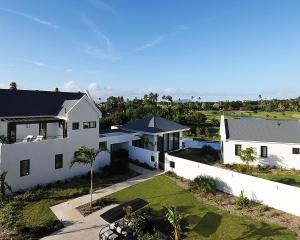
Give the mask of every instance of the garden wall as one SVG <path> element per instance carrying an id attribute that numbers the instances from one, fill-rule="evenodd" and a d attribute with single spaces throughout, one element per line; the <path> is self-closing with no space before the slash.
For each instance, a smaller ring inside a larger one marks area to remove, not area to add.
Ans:
<path id="1" fill-rule="evenodd" d="M 237 196 L 239 196 L 242 190 L 247 197 L 253 201 L 270 206 L 270 207 L 290 213 L 295 215 L 300 216 L 300 188 L 287 185 L 239 173 L 233 171 L 212 166 L 176 157 L 166 154 L 165 159 L 165 171 L 169 171 L 173 172 L 179 176 L 192 180 L 199 175 L 205 175 L 213 177 L 216 181 L 218 190 Z M 170 161 L 175 162 L 175 168 L 170 167 Z"/>

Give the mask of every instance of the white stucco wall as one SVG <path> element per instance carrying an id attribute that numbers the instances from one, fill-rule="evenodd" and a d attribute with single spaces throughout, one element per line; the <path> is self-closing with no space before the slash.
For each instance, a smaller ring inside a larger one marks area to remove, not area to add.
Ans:
<path id="1" fill-rule="evenodd" d="M 300 148 L 300 144 L 275 143 L 251 142 L 240 141 L 236 141 L 230 140 L 232 141 L 223 141 L 223 159 L 224 163 L 230 164 L 237 163 L 243 163 L 239 156 L 235 156 L 235 145 L 239 143 L 242 147 L 242 149 L 252 147 L 256 150 L 257 154 L 257 159 L 254 163 L 254 165 L 260 164 L 261 165 L 267 165 L 292 169 L 290 168 L 300 169 L 300 154 L 292 154 L 292 148 Z M 261 146 L 267 146 L 268 150 L 268 158 L 261 158 L 260 156 Z"/>
<path id="2" fill-rule="evenodd" d="M 217 188 L 221 191 L 237 196 L 239 196 L 242 190 L 246 196 L 252 200 L 269 206 L 295 215 L 300 216 L 299 200 L 300 198 L 300 188 L 295 187 L 259 178 L 247 175 L 224 169 L 195 162 L 181 158 L 179 158 L 166 154 L 165 161 L 165 171 L 171 171 L 182 177 L 192 180 L 199 175 L 206 175 L 214 178 L 217 183 Z M 175 162 L 175 168 L 170 168 L 170 161 Z"/>
<path id="3" fill-rule="evenodd" d="M 38 134 L 39 136 L 39 124 L 29 124 L 29 126 L 27 129 L 27 124 L 17 124 L 16 127 L 16 137 L 17 141 L 21 141 L 27 137 L 29 135 L 33 135 L 35 138 Z"/>
<path id="4" fill-rule="evenodd" d="M 7 133 L 7 122 L 1 122 L 0 120 L 0 136 L 3 135 L 5 135 L 6 137 Z"/>
<path id="5" fill-rule="evenodd" d="M 14 191 L 32 187 L 38 184 L 44 184 L 72 177 L 72 176 L 84 174 L 89 170 L 88 167 L 80 165 L 76 165 L 71 169 L 69 168 L 69 164 L 75 153 L 80 146 L 83 145 L 97 149 L 99 145 L 99 120 L 100 114 L 90 105 L 94 103 L 87 102 L 90 101 L 84 97 L 67 113 L 67 119 L 68 137 L 63 139 L 49 139 L 38 142 L 23 142 L 12 144 L 3 144 L 1 147 L 1 160 L 0 165 L 1 171 L 8 171 L 7 178 L 8 183 L 10 184 Z M 26 176 L 20 177 L 20 160 L 25 160 L 30 158 L 30 175 Z M 55 154 L 63 154 L 63 168 L 55 170 Z M 97 159 L 94 165 L 94 169 L 97 170 L 108 162 L 101 159 L 101 154 Z M 83 129 L 83 121 L 96 121 L 96 128 Z M 72 122 L 79 122 L 80 126 L 79 130 L 72 130 Z"/>

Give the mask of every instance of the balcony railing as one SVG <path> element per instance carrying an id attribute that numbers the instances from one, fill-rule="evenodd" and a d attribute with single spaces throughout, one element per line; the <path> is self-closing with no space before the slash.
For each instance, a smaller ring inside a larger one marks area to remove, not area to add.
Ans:
<path id="1" fill-rule="evenodd" d="M 16 141 L 9 141 L 9 139 L 5 136 L 0 136 L 0 143 L 5 144 L 25 143 L 38 142 L 47 140 L 56 139 L 61 139 L 66 138 L 62 135 L 48 136 L 45 138 L 44 136 L 40 135 L 35 136 L 31 135 L 29 135 L 24 138 L 18 138 L 14 140 Z"/>

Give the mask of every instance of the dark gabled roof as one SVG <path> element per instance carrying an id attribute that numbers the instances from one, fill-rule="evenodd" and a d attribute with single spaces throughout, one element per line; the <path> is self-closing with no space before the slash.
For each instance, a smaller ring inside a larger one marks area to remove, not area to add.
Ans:
<path id="1" fill-rule="evenodd" d="M 190 128 L 172 121 L 156 116 L 148 116 L 141 119 L 135 120 L 128 123 L 122 126 L 121 128 L 136 131 L 140 131 L 150 133 L 159 133 L 173 131 L 175 131 L 186 130 Z"/>
<path id="2" fill-rule="evenodd" d="M 263 142 L 271 142 L 294 143 L 300 143 L 300 121 L 280 121 L 260 119 L 243 120 L 239 119 L 226 119 L 225 124 L 227 139 L 236 140 L 256 141 Z"/>
<path id="3" fill-rule="evenodd" d="M 25 90 L 18 90 L 0 89 L 0 117 L 4 117 L 37 116 L 54 116 L 58 114 L 62 107 L 64 101 L 69 100 L 78 100 L 85 94 L 83 93 L 64 92 Z"/>

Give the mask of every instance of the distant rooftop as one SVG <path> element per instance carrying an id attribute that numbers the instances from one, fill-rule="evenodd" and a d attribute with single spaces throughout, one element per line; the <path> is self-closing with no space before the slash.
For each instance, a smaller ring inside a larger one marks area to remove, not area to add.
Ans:
<path id="1" fill-rule="evenodd" d="M 77 93 L 71 92 L 40 91 L 34 90 L 20 90 L 0 89 L 0 117 L 11 117 L 44 116 L 56 116 L 61 109 L 65 101 L 70 100 L 78 100 L 86 94 L 78 92 Z"/>
<path id="2" fill-rule="evenodd" d="M 179 124 L 173 121 L 168 120 L 157 116 L 148 116 L 141 119 L 135 120 L 128 123 L 120 127 L 123 129 L 135 131 L 140 131 L 150 133 L 160 133 L 174 131 L 180 131 L 187 130 L 190 128 L 189 127 Z"/>
<path id="3" fill-rule="evenodd" d="M 226 137 L 227 139 L 236 140 L 256 141 L 265 142 L 273 142 L 296 143 L 300 143 L 300 121 L 282 121 L 259 119 L 244 120 L 236 119 L 225 119 Z"/>

